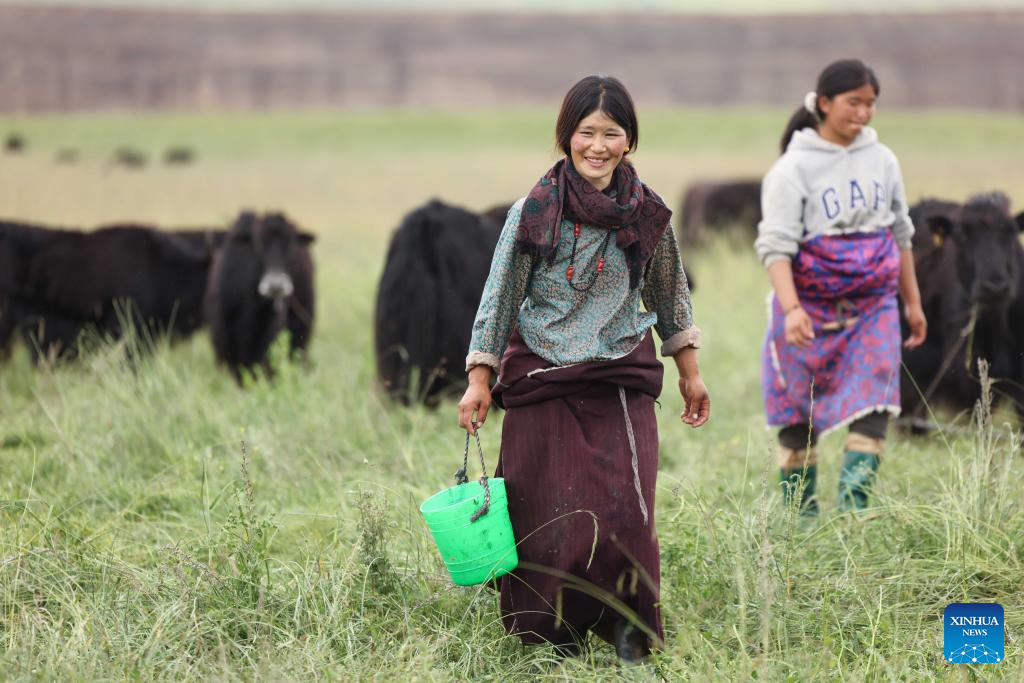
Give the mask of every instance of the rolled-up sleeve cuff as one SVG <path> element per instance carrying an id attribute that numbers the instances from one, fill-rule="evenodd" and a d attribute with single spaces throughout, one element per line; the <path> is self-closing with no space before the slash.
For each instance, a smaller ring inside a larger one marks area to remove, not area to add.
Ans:
<path id="1" fill-rule="evenodd" d="M 673 356 L 684 348 L 691 347 L 696 349 L 701 347 L 701 330 L 694 325 L 673 335 L 663 342 L 660 353 L 664 356 Z"/>
<path id="2" fill-rule="evenodd" d="M 763 264 L 766 268 L 777 262 L 784 261 L 791 262 L 793 256 L 783 253 L 768 253 L 763 258 Z"/>
<path id="3" fill-rule="evenodd" d="M 474 367 L 480 365 L 486 365 L 493 368 L 496 373 L 500 370 L 500 360 L 496 354 L 475 351 L 471 351 L 466 358 L 466 372 L 468 372 Z"/>

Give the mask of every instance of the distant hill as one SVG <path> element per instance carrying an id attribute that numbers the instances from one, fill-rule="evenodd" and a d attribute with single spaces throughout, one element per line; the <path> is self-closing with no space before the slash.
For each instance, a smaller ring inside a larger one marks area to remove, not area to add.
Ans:
<path id="1" fill-rule="evenodd" d="M 73 6 L 192 9 L 249 11 L 255 10 L 292 11 L 311 9 L 342 10 L 403 10 L 444 12 L 465 10 L 482 11 L 551 11 L 587 13 L 606 11 L 622 12 L 622 0 L 559 0 L 556 5 L 550 0 L 31 0 L 0 0 L 0 5 Z M 631 11 L 657 11 L 675 13 L 756 14 L 848 12 L 854 10 L 861 12 L 929 12 L 959 10 L 1024 9 L 1024 0 L 899 0 L 861 0 L 854 5 L 833 0 L 631 0 Z"/>
<path id="2" fill-rule="evenodd" d="M 419 106 L 452 107 L 557 102 L 571 83 L 588 72 L 618 75 L 645 104 L 737 105 L 748 104 L 797 105 L 823 65 L 838 57 L 860 56 L 877 68 L 886 106 L 985 108 L 1024 111 L 1024 11 L 979 11 L 930 14 L 710 15 L 631 13 L 572 14 L 432 12 L 238 12 L 0 5 L 0 112 L 82 111 L 112 109 L 193 109 L 364 106 Z"/>

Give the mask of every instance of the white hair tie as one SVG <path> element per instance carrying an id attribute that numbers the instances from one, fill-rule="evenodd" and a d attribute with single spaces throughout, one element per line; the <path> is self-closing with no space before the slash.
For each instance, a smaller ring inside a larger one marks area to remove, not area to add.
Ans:
<path id="1" fill-rule="evenodd" d="M 815 91 L 810 91 L 806 93 L 803 103 L 804 108 L 816 118 L 820 118 L 817 109 L 817 100 L 818 96 Z"/>

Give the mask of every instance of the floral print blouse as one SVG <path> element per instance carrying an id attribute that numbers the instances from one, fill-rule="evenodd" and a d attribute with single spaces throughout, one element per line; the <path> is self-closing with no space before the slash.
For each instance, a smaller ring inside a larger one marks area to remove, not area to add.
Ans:
<path id="1" fill-rule="evenodd" d="M 619 358 L 633 351 L 653 325 L 663 341 L 661 355 L 673 355 L 684 347 L 700 347 L 700 330 L 693 325 L 690 293 L 672 226 L 667 228 L 646 269 L 640 288 L 630 289 L 625 253 L 616 246 L 613 235 L 606 251 L 604 268 L 587 291 L 576 291 L 565 276 L 573 253 L 574 224 L 566 220 L 562 223 L 560 240 L 553 262 L 515 251 L 515 238 L 525 197 L 512 206 L 496 248 L 474 324 L 466 365 L 467 371 L 477 365 L 488 365 L 496 371 L 515 325 L 530 350 L 556 366 Z M 576 247 L 573 282 L 581 288 L 593 278 L 608 231 L 582 224 Z"/>

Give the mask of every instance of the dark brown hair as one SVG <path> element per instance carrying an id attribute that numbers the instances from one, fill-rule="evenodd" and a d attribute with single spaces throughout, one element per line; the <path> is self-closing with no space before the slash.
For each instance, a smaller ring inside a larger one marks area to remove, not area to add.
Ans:
<path id="1" fill-rule="evenodd" d="M 638 143 L 638 126 L 633 100 L 623 84 L 616 78 L 606 76 L 592 75 L 582 79 L 572 86 L 565 96 L 557 119 L 555 135 L 557 146 L 566 156 L 570 156 L 570 141 L 580 121 L 594 112 L 600 110 L 625 130 L 629 151 L 635 150 Z"/>
<path id="2" fill-rule="evenodd" d="M 815 91 L 817 95 L 831 99 L 842 93 L 857 89 L 870 83 L 877 97 L 880 92 L 879 82 L 873 70 L 859 59 L 844 59 L 829 64 L 819 75 Z M 802 105 L 791 116 L 780 142 L 781 152 L 785 153 L 789 143 L 796 131 L 811 127 L 816 128 L 823 115 L 816 103 L 814 115 Z"/>

